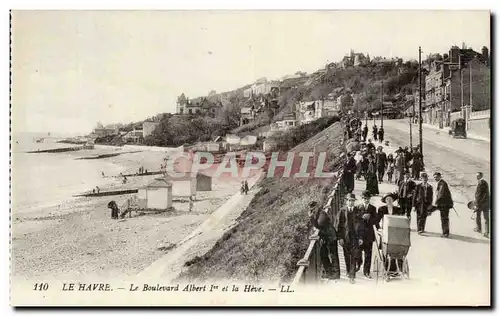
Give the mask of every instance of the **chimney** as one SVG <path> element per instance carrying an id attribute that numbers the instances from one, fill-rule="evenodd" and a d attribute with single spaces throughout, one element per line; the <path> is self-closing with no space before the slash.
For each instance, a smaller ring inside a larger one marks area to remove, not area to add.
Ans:
<path id="1" fill-rule="evenodd" d="M 457 46 L 453 46 L 450 50 L 449 57 L 450 55 L 450 62 L 453 63 L 458 63 L 459 61 L 459 48 Z"/>

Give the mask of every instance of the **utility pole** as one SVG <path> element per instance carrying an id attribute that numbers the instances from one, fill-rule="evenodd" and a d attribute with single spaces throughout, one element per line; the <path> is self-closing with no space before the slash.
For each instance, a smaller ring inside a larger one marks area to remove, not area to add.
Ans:
<path id="1" fill-rule="evenodd" d="M 413 106 L 412 104 L 413 111 L 412 115 L 409 116 L 409 125 L 410 130 L 409 137 L 410 148 L 412 148 L 412 126 L 415 115 L 415 100 L 413 100 Z M 415 92 L 414 93 L 415 95 Z"/>
<path id="2" fill-rule="evenodd" d="M 470 102 L 466 112 L 466 130 L 469 130 L 470 127 L 469 120 L 472 110 L 473 105 L 472 102 L 473 102 L 472 97 L 472 61 L 470 61 L 468 67 L 469 65 L 469 94 Z"/>
<path id="3" fill-rule="evenodd" d="M 381 99 L 382 103 L 381 110 L 381 128 L 383 128 L 383 123 L 384 101 L 384 96 L 383 98 L 384 94 L 383 87 L 384 82 L 382 79 L 381 90 Z"/>
<path id="4" fill-rule="evenodd" d="M 464 98 L 463 93 L 464 95 L 463 86 L 463 70 L 461 66 L 460 67 L 460 78 L 461 96 L 461 107 L 462 115 L 465 119 L 464 108 Z"/>
<path id="5" fill-rule="evenodd" d="M 419 48 L 419 138 L 420 152 L 423 158 L 424 156 L 423 147 L 422 126 L 422 75 L 422 70 L 421 55 L 422 51 L 420 45 Z"/>

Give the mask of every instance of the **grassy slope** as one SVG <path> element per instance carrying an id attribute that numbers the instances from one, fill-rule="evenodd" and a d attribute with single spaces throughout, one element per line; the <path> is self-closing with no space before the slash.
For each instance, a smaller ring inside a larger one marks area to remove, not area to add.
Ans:
<path id="1" fill-rule="evenodd" d="M 277 179 L 267 178 L 259 185 L 263 188 L 254 198 L 248 208 L 243 212 L 238 221 L 238 225 L 224 235 L 205 256 L 196 258 L 188 263 L 189 267 L 179 278 L 187 280 L 193 279 L 200 280 L 216 279 L 261 280 L 288 280 L 293 277 L 296 270 L 296 263 L 304 254 L 308 245 L 308 234 L 309 226 L 306 206 L 311 200 L 323 201 L 329 192 L 333 181 L 304 180 L 300 183 L 293 179 Z M 342 151 L 341 140 L 343 136 L 340 123 L 335 123 L 296 147 L 291 151 L 312 151 L 315 145 L 317 151 L 327 150 L 331 159 L 327 160 L 329 170 L 338 170 L 343 161 L 340 155 Z"/>

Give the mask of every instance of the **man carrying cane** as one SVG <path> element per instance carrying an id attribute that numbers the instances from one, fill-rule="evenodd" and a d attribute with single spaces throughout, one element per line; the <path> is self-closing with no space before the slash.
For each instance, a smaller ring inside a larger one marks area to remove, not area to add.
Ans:
<path id="1" fill-rule="evenodd" d="M 436 190 L 436 199 L 435 204 L 437 208 L 440 212 L 441 219 L 442 233 L 441 237 L 448 238 L 449 236 L 449 213 L 450 209 L 454 206 L 452 198 L 451 193 L 447 184 L 442 178 L 440 172 L 434 172 L 434 178 L 437 183 Z"/>
<path id="2" fill-rule="evenodd" d="M 432 210 L 433 195 L 433 191 L 432 187 L 428 182 L 428 175 L 425 173 L 421 173 L 422 182 L 417 185 L 415 189 L 415 193 L 413 197 L 413 206 L 415 209 L 417 217 L 417 230 L 419 235 L 425 231 L 426 217 L 427 219 L 428 212 Z"/>
<path id="3" fill-rule="evenodd" d="M 481 215 L 483 215 L 485 220 L 485 230 L 484 237 L 489 238 L 489 211 L 490 207 L 489 200 L 489 187 L 487 182 L 483 178 L 483 172 L 477 172 L 476 177 L 478 181 L 478 184 L 476 188 L 475 196 L 476 214 L 476 227 L 474 231 L 482 234 Z"/>

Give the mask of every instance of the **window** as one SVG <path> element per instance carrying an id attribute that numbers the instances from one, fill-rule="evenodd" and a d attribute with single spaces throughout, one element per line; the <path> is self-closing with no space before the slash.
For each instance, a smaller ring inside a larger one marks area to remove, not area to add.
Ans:
<path id="1" fill-rule="evenodd" d="M 191 114 L 192 114 L 192 109 L 188 109 L 188 113 Z"/>

